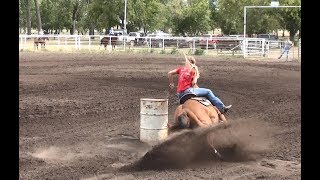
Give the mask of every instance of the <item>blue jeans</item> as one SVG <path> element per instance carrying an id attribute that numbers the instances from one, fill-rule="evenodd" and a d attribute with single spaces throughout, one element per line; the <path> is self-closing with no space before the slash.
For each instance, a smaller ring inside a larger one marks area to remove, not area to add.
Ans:
<path id="1" fill-rule="evenodd" d="M 187 89 L 184 92 L 180 93 L 177 94 L 179 99 L 185 94 L 188 93 L 192 93 L 196 95 L 197 96 L 201 97 L 205 97 L 214 105 L 221 111 L 223 109 L 224 105 L 220 99 L 216 96 L 213 93 L 210 89 L 204 88 L 195 88 L 191 87 Z"/>
<path id="2" fill-rule="evenodd" d="M 290 48 L 286 48 L 286 46 L 282 51 L 279 58 L 281 58 L 284 53 L 286 53 L 286 59 L 288 59 L 289 52 Z"/>

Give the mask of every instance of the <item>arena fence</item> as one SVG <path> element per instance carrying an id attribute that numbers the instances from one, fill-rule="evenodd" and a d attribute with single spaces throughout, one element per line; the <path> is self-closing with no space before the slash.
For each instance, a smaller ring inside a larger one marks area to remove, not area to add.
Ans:
<path id="1" fill-rule="evenodd" d="M 131 37 L 121 36 L 93 35 L 19 35 L 19 46 L 20 50 L 24 50 L 37 51 L 46 49 L 47 50 L 59 50 L 57 51 L 71 50 L 82 51 L 80 50 L 101 51 L 139 51 L 148 52 L 171 53 L 177 50 L 192 54 L 196 54 L 202 51 L 208 55 L 235 55 L 242 56 L 246 58 L 254 57 L 275 58 L 279 56 L 283 47 L 284 41 L 271 41 L 261 38 L 252 38 L 232 37 L 185 37 L 143 37 L 133 40 L 128 39 Z M 105 46 L 101 43 L 101 39 L 105 37 L 109 38 L 109 42 L 111 42 L 113 36 L 118 38 L 115 44 L 114 48 L 110 45 Z M 46 37 L 49 39 L 43 47 L 39 44 L 37 49 L 34 43 L 34 39 L 39 37 Z M 290 53 L 290 59 L 300 58 L 300 39 L 299 41 L 299 47 L 297 51 L 292 50 Z"/>

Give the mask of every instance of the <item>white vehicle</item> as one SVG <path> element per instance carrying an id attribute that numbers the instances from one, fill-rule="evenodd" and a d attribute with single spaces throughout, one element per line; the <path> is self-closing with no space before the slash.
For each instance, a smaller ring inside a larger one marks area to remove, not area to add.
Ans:
<path id="1" fill-rule="evenodd" d="M 132 46 L 136 44 L 137 38 L 141 37 L 140 36 L 140 33 L 138 32 L 130 32 L 127 37 L 126 41 L 128 44 L 129 42 L 131 46 L 132 44 Z"/>

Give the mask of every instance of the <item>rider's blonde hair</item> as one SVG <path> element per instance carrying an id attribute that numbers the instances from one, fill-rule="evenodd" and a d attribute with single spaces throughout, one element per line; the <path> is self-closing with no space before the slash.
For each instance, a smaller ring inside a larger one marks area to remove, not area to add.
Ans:
<path id="1" fill-rule="evenodd" d="M 192 56 L 188 56 L 187 58 L 189 62 L 191 67 L 195 69 L 196 77 L 197 79 L 198 77 L 199 79 L 200 75 L 198 68 L 196 64 L 196 61 L 194 57 Z"/>

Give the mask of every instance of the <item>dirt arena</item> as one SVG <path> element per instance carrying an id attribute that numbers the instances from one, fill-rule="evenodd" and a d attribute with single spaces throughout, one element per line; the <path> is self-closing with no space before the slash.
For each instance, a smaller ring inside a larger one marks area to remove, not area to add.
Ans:
<path id="1" fill-rule="evenodd" d="M 19 176 L 21 180 L 32 179 L 100 179 L 258 179 L 301 179 L 301 62 L 250 60 L 233 57 L 196 57 L 200 73 L 199 85 L 211 89 L 226 104 L 233 104 L 232 109 L 225 115 L 232 124 L 228 129 L 213 130 L 217 137 L 217 142 L 221 148 L 236 144 L 237 150 L 224 154 L 230 158 L 224 161 L 216 159 L 213 153 L 205 149 L 203 131 L 189 131 L 176 134 L 160 145 L 153 147 L 139 141 L 140 125 L 140 98 L 169 98 L 169 121 L 172 121 L 173 113 L 177 105 L 177 98 L 174 90 L 170 90 L 166 72 L 184 64 L 183 55 L 118 54 L 98 53 L 100 54 L 79 53 L 26 52 L 20 52 L 19 59 Z"/>

